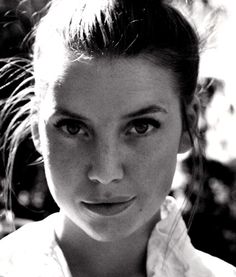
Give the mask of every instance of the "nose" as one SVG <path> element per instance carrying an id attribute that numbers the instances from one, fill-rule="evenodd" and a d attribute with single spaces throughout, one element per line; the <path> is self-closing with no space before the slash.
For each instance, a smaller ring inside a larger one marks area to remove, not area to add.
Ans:
<path id="1" fill-rule="evenodd" d="M 99 143 L 94 151 L 94 155 L 92 155 L 92 159 L 88 172 L 88 178 L 92 181 L 98 183 L 107 185 L 112 183 L 116 183 L 123 179 L 124 174 L 124 170 L 122 162 L 120 156 L 118 148 L 114 143 Z"/>

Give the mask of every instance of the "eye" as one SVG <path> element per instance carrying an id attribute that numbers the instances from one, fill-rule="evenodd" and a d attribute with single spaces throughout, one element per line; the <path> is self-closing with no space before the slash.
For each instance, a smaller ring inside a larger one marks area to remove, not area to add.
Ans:
<path id="1" fill-rule="evenodd" d="M 140 119 L 136 119 L 129 124 L 129 128 L 127 134 L 131 134 L 138 135 L 143 136 L 141 135 L 146 135 L 155 130 L 156 129 L 160 128 L 160 122 L 154 119 L 147 118 L 144 118 Z"/>
<path id="2" fill-rule="evenodd" d="M 60 130 L 69 135 L 73 136 L 77 135 L 88 136 L 88 132 L 87 128 L 84 123 L 80 122 L 76 120 L 67 119 L 64 119 L 60 120 L 55 124 L 56 128 L 60 129 Z"/>

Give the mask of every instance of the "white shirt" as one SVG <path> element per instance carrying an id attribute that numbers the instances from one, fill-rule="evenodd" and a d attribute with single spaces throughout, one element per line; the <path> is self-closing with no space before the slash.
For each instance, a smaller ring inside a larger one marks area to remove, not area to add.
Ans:
<path id="1" fill-rule="evenodd" d="M 157 223 L 150 237 L 147 248 L 147 261 L 146 263 L 147 277 L 236 277 L 236 268 L 229 264 L 217 258 L 197 250 L 193 246 L 190 241 L 185 224 L 177 207 L 175 201 L 172 197 L 167 197 L 161 208 L 161 214 L 162 220 Z M 60 248 L 55 239 L 54 230 L 54 222 L 57 218 L 57 214 L 54 214 L 42 221 L 28 224 L 6 237 L 0 241 L 0 277 L 44 277 L 48 276 L 53 277 L 72 277 L 65 258 Z"/>

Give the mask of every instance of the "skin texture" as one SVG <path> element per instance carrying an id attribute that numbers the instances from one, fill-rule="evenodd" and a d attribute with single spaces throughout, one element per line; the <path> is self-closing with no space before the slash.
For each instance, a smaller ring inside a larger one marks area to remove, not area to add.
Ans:
<path id="1" fill-rule="evenodd" d="M 60 213 L 61 217 L 60 223 L 56 228 L 57 235 L 66 256 L 70 259 L 72 269 L 76 251 L 83 245 L 97 246 L 94 250 L 87 253 L 94 262 L 94 268 L 100 264 L 100 272 L 108 274 L 105 268 L 112 270 L 112 266 L 117 269 L 118 263 L 122 264 L 121 257 L 121 252 L 126 250 L 125 260 L 130 266 L 130 270 L 134 269 L 143 258 L 148 237 L 155 224 L 159 219 L 159 209 L 170 189 L 176 164 L 176 156 L 183 146 L 181 143 L 182 127 L 180 107 L 174 76 L 169 70 L 153 64 L 143 58 L 117 59 L 104 59 L 85 61 L 76 61 L 68 64 L 59 78 L 50 84 L 50 88 L 42 100 L 38 114 L 38 121 L 33 124 L 33 136 L 36 147 L 43 155 L 47 180 L 51 192 L 55 200 L 61 209 Z M 93 213 L 84 206 L 82 202 L 103 203 L 107 201 L 110 205 L 117 198 L 133 199 L 131 205 L 121 212 L 114 215 L 110 214 L 110 210 L 105 208 Z M 136 250 L 132 250 L 132 245 L 136 240 Z M 141 109 L 142 113 L 138 115 L 133 114 Z M 131 251 L 132 262 L 127 255 Z M 83 265 L 79 264 L 81 273 Z M 96 259 L 100 252 L 100 260 Z"/>

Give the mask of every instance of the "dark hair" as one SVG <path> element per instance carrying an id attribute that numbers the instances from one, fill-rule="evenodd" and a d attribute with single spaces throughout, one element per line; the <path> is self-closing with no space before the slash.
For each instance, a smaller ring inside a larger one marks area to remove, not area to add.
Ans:
<path id="1" fill-rule="evenodd" d="M 172 71 L 176 79 L 177 90 L 179 94 L 184 124 L 193 142 L 194 130 L 188 123 L 186 112 L 187 106 L 193 101 L 197 84 L 199 61 L 199 39 L 194 29 L 181 13 L 174 7 L 164 1 L 159 0 L 98 0 L 94 1 L 84 0 L 73 0 L 69 2 L 65 0 L 54 0 L 51 4 L 47 14 L 42 19 L 36 28 L 33 61 L 33 73 L 35 81 L 34 94 L 31 88 L 28 92 L 25 88 L 19 95 L 25 94 L 26 103 L 24 117 L 21 112 L 14 115 L 15 125 L 9 125 L 12 130 L 8 130 L 1 140 L 1 150 L 12 157 L 6 159 L 7 175 L 10 187 L 12 178 L 14 161 L 17 149 L 22 140 L 29 135 L 30 108 L 37 103 L 34 98 L 47 90 L 47 83 L 53 70 L 49 66 L 54 66 L 54 62 L 59 63 L 58 55 L 62 54 L 68 58 L 79 59 L 84 57 L 89 58 L 97 58 L 104 57 L 109 58 L 142 56 L 159 65 Z M 12 99 L 16 101 L 16 93 L 14 93 L 13 98 L 9 98 L 1 115 L 5 119 L 11 108 Z M 14 106 L 20 109 L 19 104 Z M 12 148 L 15 152 L 10 154 Z M 23 132 L 24 128 L 28 130 Z"/>
<path id="2" fill-rule="evenodd" d="M 196 87 L 198 74 L 199 58 L 199 40 L 193 28 L 179 11 L 163 1 L 159 0 L 97 0 L 96 4 L 91 1 L 71 1 L 69 6 L 66 1 L 55 1 L 48 13 L 39 26 L 36 36 L 34 63 L 36 70 L 39 60 L 43 57 L 45 52 L 51 51 L 52 57 L 56 55 L 58 49 L 64 48 L 66 52 L 71 52 L 74 58 L 78 58 L 82 56 L 93 57 L 129 57 L 143 54 L 151 57 L 153 62 L 172 70 L 176 76 L 179 87 L 180 96 L 185 103 L 191 103 Z M 47 54 L 47 63 L 49 56 Z"/>

